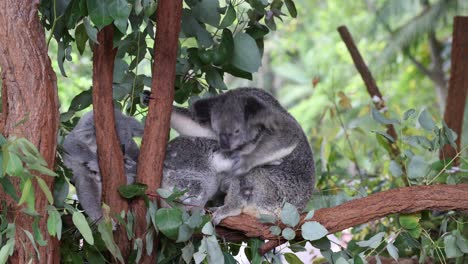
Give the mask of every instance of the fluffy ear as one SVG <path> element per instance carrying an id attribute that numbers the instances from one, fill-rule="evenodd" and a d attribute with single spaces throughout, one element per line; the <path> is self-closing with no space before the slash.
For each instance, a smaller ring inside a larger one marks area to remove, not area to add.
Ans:
<path id="1" fill-rule="evenodd" d="M 199 122 L 206 123 L 204 122 L 209 123 L 211 118 L 210 114 L 211 110 L 211 109 L 215 103 L 215 98 L 208 98 L 206 99 L 201 99 L 196 101 L 192 106 L 194 118 L 196 118 Z"/>
<path id="2" fill-rule="evenodd" d="M 266 110 L 266 107 L 264 103 L 259 100 L 255 97 L 251 96 L 245 97 L 244 111 L 245 119 L 246 120 L 250 120 L 262 111 Z"/>

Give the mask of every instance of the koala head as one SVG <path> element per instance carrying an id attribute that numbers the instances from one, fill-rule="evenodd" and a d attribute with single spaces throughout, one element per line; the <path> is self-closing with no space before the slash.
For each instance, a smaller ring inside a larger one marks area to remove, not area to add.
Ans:
<path id="1" fill-rule="evenodd" d="M 212 129 L 217 136 L 220 148 L 226 151 L 233 151 L 254 139 L 258 133 L 258 129 L 252 125 L 251 120 L 266 106 L 254 96 L 232 96 L 228 93 L 213 98 L 198 100 L 193 106 L 196 118 L 201 122 L 205 122 L 210 124 Z"/>

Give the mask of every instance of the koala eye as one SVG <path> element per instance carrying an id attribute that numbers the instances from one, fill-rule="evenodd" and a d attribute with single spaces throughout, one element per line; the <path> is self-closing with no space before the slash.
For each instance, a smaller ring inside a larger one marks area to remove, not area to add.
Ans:
<path id="1" fill-rule="evenodd" d="M 240 129 L 235 129 L 234 134 L 239 134 L 240 133 Z"/>

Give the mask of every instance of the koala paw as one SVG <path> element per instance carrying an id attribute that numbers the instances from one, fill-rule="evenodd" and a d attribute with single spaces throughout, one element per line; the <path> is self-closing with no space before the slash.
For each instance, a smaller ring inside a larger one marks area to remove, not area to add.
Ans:
<path id="1" fill-rule="evenodd" d="M 212 222 L 214 226 L 219 225 L 220 222 L 226 218 L 232 216 L 240 215 L 241 214 L 241 210 L 240 209 L 236 209 L 230 210 L 227 208 L 223 206 L 219 207 L 216 210 L 212 215 Z"/>

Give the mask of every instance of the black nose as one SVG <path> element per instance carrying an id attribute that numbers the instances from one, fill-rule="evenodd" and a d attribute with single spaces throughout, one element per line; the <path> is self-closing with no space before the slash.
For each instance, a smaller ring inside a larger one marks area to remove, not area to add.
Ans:
<path id="1" fill-rule="evenodd" d="M 224 149 L 229 149 L 230 147 L 229 141 L 229 137 L 225 134 L 220 134 L 219 139 L 219 143 L 221 148 Z"/>

